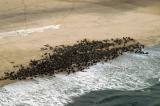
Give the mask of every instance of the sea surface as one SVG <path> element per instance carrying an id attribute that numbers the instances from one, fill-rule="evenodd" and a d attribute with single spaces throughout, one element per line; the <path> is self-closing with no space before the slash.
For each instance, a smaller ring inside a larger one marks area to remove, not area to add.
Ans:
<path id="1" fill-rule="evenodd" d="M 149 47 L 145 48 L 145 51 L 149 52 L 149 54 L 141 55 L 143 54 L 126 53 L 122 56 L 121 56 L 116 59 L 104 63 L 102 62 L 90 67 L 89 69 L 85 69 L 84 72 L 78 72 L 73 74 L 67 75 L 63 74 L 59 74 L 54 77 L 36 78 L 32 80 L 26 81 L 21 81 L 11 84 L 5 86 L 0 89 L 0 106 L 160 106 L 160 45 Z"/>

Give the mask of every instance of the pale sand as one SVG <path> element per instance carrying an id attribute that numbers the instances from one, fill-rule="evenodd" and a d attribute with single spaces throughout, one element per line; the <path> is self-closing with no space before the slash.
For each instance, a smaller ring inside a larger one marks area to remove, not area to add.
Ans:
<path id="1" fill-rule="evenodd" d="M 64 44 L 72 44 L 76 41 L 84 38 L 93 39 L 101 39 L 121 37 L 125 36 L 129 36 L 136 39 L 142 43 L 146 45 L 152 45 L 160 43 L 160 0 L 44 0 L 27 0 L 26 5 L 27 9 L 25 9 L 27 16 L 27 23 L 23 20 L 26 20 L 23 13 L 24 9 L 22 5 L 22 0 L 7 0 L 3 1 L 0 1 L 0 31 L 1 33 L 20 29 L 29 28 L 44 27 L 42 26 L 61 24 L 60 29 L 56 30 L 48 30 L 44 32 L 32 33 L 27 36 L 5 37 L 0 39 L 0 76 L 5 72 L 11 71 L 13 65 L 9 62 L 15 62 L 15 64 L 23 64 L 27 65 L 30 59 L 39 59 L 41 54 L 40 49 L 45 44 L 49 44 L 53 46 Z M 3 81 L 3 84 L 0 82 L 1 86 L 11 81 Z"/>

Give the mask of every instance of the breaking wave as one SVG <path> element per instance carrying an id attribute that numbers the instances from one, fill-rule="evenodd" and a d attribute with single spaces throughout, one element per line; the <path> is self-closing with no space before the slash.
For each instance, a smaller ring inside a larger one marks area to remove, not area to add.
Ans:
<path id="1" fill-rule="evenodd" d="M 146 55 L 130 53 L 126 53 L 122 56 L 120 56 L 116 59 L 109 61 L 105 63 L 97 63 L 96 65 L 92 66 L 88 69 L 83 70 L 86 72 L 77 72 L 69 75 L 61 74 L 56 75 L 56 77 L 35 78 L 35 79 L 27 81 L 21 81 L 11 84 L 5 86 L 1 88 L 0 89 L 0 105 L 5 106 L 11 105 L 12 106 L 63 106 L 68 104 L 69 103 L 73 102 L 73 97 L 77 97 L 83 95 L 92 91 L 105 90 L 107 89 L 114 90 L 129 91 L 138 90 L 142 89 L 147 88 L 156 84 L 159 82 L 160 74 L 159 69 L 160 71 L 160 46 L 155 46 L 153 47 L 149 47 L 144 49 L 150 53 Z"/>

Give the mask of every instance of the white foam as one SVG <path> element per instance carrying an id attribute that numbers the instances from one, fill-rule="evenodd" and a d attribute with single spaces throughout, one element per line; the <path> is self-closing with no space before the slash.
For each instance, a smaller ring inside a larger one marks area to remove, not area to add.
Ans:
<path id="1" fill-rule="evenodd" d="M 2 38 L 3 37 L 14 36 L 18 36 L 18 35 L 22 36 L 26 36 L 32 33 L 37 32 L 43 32 L 47 30 L 55 29 L 59 29 L 60 27 L 60 25 L 49 25 L 47 26 L 39 27 L 37 28 L 23 29 L 13 31 L 5 32 L 0 33 L 0 37 Z"/>
<path id="2" fill-rule="evenodd" d="M 130 54 L 125 54 L 125 55 L 118 58 L 112 61 L 102 64 L 104 63 L 99 63 L 85 70 L 87 72 L 79 72 L 72 74 L 68 75 L 64 75 L 60 74 L 55 77 L 41 78 L 37 78 L 33 80 L 29 81 L 22 81 L 12 84 L 3 87 L 0 91 L 0 105 L 5 106 L 11 105 L 12 106 L 63 106 L 67 103 L 72 101 L 72 97 L 75 97 L 83 94 L 87 92 L 99 90 L 109 89 L 124 90 L 133 90 L 142 89 L 148 87 L 152 85 L 150 82 L 148 82 L 149 79 L 160 78 L 160 72 L 159 74 L 160 67 L 158 67 L 158 63 L 155 62 L 153 63 L 151 58 L 149 57 L 153 55 L 154 54 L 150 55 L 142 56 Z M 141 61 L 142 58 L 145 62 L 145 63 Z"/>

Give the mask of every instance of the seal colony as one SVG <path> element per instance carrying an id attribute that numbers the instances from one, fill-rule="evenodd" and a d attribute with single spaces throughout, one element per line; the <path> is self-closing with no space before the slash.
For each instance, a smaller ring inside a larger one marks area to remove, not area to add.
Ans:
<path id="1" fill-rule="evenodd" d="M 64 45 L 56 46 L 55 48 L 47 44 L 40 50 L 44 52 L 41 59 L 37 60 L 30 60 L 29 65 L 25 67 L 24 65 L 13 66 L 15 70 L 11 72 L 5 72 L 3 77 L 0 78 L 0 80 L 7 80 L 5 79 L 15 80 L 32 79 L 33 77 L 44 76 L 49 75 L 49 76 L 57 74 L 55 73 L 65 72 L 69 74 L 72 73 L 79 71 L 82 71 L 90 66 L 95 64 L 98 62 L 105 62 L 109 60 L 111 60 L 121 55 L 125 52 L 131 52 L 145 54 L 149 54 L 142 51 L 143 47 L 145 46 L 141 44 L 135 40 L 129 37 L 124 37 L 120 39 L 119 38 L 115 39 L 108 39 L 99 41 L 97 40 L 89 41 L 91 40 L 84 39 L 72 45 Z"/>

